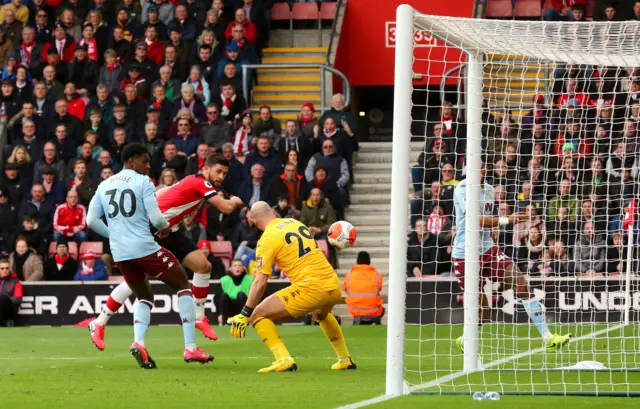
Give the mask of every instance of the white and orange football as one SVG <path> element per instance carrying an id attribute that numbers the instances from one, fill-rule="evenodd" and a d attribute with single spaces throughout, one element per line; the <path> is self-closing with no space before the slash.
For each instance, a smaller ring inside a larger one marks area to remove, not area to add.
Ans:
<path id="1" fill-rule="evenodd" d="M 341 250 L 352 246 L 356 239 L 356 230 L 353 225 L 348 222 L 344 221 L 337 221 L 330 226 L 328 230 L 328 240 L 331 245 Z"/>

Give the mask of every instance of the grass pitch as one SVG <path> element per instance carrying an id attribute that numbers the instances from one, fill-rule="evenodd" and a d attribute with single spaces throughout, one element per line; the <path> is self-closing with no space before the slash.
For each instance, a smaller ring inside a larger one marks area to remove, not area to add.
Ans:
<path id="1" fill-rule="evenodd" d="M 182 361 L 182 333 L 179 327 L 150 327 L 147 338 L 147 346 L 159 369 L 142 371 L 128 352 L 133 332 L 130 326 L 110 326 L 106 332 L 106 351 L 100 352 L 91 343 L 86 328 L 0 328 L 0 408 L 79 408 L 86 409 L 109 408 L 263 408 L 294 409 L 333 408 L 382 395 L 384 391 L 386 327 L 343 327 L 348 346 L 358 366 L 357 371 L 339 372 L 329 370 L 336 357 L 319 327 L 280 326 L 283 339 L 299 365 L 298 373 L 258 374 L 256 370 L 270 364 L 273 358 L 257 337 L 253 329 L 247 329 L 247 339 L 238 340 L 228 335 L 228 327 L 217 328 L 220 339 L 214 343 L 198 336 L 199 345 L 217 358 L 211 365 L 187 364 Z M 638 408 L 640 399 L 543 396 L 503 396 L 500 402 L 474 402 L 469 395 L 455 396 L 413 395 L 372 405 L 373 409 L 441 407 L 454 409 L 477 405 L 484 407 L 557 408 L 574 405 L 584 408 Z M 407 328 L 407 379 L 414 383 L 427 382 L 461 367 L 462 356 L 453 349 L 449 337 L 460 329 L 445 325 Z M 464 392 L 470 383 L 477 385 L 474 390 L 488 390 L 479 385 L 506 385 L 550 384 L 562 386 L 563 380 L 575 385 L 584 382 L 586 390 L 617 381 L 632 385 L 640 384 L 640 373 L 603 373 L 596 384 L 591 383 L 594 375 L 535 372 L 515 372 L 505 370 L 482 373 L 449 381 L 442 390 Z M 605 334 L 602 339 L 584 341 L 583 350 L 588 344 L 620 351 L 623 341 L 605 344 L 603 340 L 614 334 Z M 542 362 L 542 353 L 498 367 L 506 369 L 517 364 L 524 368 L 527 362 Z M 585 354 L 579 352 L 580 342 L 563 354 L 565 360 L 584 358 Z M 531 342 L 520 341 L 499 348 L 509 352 L 532 346 Z M 528 329 L 497 325 L 492 331 L 517 331 L 526 339 Z M 626 329 L 614 335 L 637 336 L 637 330 Z M 423 359 L 411 356 L 419 352 Z"/>

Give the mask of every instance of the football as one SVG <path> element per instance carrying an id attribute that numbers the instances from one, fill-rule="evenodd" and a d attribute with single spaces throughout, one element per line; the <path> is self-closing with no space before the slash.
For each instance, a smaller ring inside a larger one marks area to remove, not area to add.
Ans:
<path id="1" fill-rule="evenodd" d="M 328 240 L 331 245 L 341 250 L 349 247 L 353 245 L 355 241 L 356 237 L 356 230 L 353 225 L 348 222 L 344 221 L 337 221 L 330 226 L 328 230 Z"/>

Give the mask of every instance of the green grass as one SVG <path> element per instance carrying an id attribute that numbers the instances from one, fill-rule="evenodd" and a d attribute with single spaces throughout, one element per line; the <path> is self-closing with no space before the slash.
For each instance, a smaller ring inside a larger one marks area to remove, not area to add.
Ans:
<path id="1" fill-rule="evenodd" d="M 100 353 L 90 342 L 86 328 L 22 328 L 0 329 L 0 407 L 41 408 L 185 408 L 218 407 L 222 409 L 243 408 L 331 408 L 375 397 L 384 393 L 386 327 L 343 327 L 349 348 L 358 366 L 358 371 L 336 372 L 329 369 L 336 357 L 318 327 L 280 326 L 283 339 L 296 359 L 300 369 L 297 373 L 257 374 L 257 370 L 271 363 L 272 357 L 250 328 L 244 340 L 231 339 L 226 328 L 219 329 L 220 340 L 213 342 L 198 338 L 203 349 L 216 355 L 216 362 L 207 365 L 187 364 L 182 361 L 182 335 L 179 327 L 151 327 L 148 334 L 147 344 L 160 369 L 152 371 L 141 370 L 128 353 L 133 328 L 112 326 L 106 330 L 106 351 Z M 635 365 L 635 351 L 640 350 L 637 326 L 630 326 L 591 340 L 576 342 L 560 354 L 538 353 L 497 366 L 494 370 L 462 377 L 446 382 L 439 388 L 426 391 L 461 392 L 484 390 L 526 391 L 534 385 L 536 390 L 559 390 L 568 385 L 577 390 L 640 390 L 640 373 L 612 372 L 527 372 L 527 368 L 537 369 L 580 360 L 599 359 L 611 367 Z M 451 335 L 461 332 L 461 326 L 438 325 L 407 328 L 406 379 L 413 384 L 424 383 L 462 368 L 462 356 L 452 348 Z M 376 404 L 373 408 L 419 408 L 430 407 L 467 408 L 470 404 L 490 407 L 555 408 L 578 404 L 581 408 L 638 407 L 640 402 L 634 399 L 543 396 L 503 396 L 500 402 L 473 402 L 469 395 L 451 396 L 412 395 Z M 502 340 L 483 343 L 482 350 L 486 360 L 493 360 L 541 346 L 529 326 L 492 325 L 483 327 L 483 337 Z M 604 328 L 571 326 L 575 336 Z"/>

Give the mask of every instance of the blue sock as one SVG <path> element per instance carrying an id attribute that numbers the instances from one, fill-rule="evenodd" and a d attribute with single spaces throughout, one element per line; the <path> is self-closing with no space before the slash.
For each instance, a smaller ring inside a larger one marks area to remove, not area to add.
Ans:
<path id="1" fill-rule="evenodd" d="M 182 323 L 185 344 L 185 348 L 192 351 L 196 348 L 195 338 L 196 305 L 194 300 L 190 293 L 189 294 L 179 295 L 179 313 Z"/>
<path id="2" fill-rule="evenodd" d="M 531 299 L 529 300 L 522 300 L 522 304 L 524 308 L 529 316 L 530 320 L 537 328 L 546 343 L 548 337 L 550 333 L 548 326 L 546 322 L 544 313 L 541 305 L 539 301 L 535 299 Z"/>
<path id="3" fill-rule="evenodd" d="M 144 341 L 145 335 L 147 330 L 150 323 L 150 319 L 151 307 L 148 302 L 143 301 L 139 301 L 135 306 L 134 315 L 134 341 L 139 342 L 143 346 L 145 346 Z"/>

